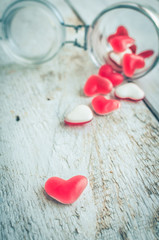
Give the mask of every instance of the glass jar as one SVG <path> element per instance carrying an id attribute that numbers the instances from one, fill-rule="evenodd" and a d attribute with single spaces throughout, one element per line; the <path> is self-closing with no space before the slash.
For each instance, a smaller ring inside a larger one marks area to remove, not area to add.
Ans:
<path id="1" fill-rule="evenodd" d="M 155 67 L 159 58 L 159 17 L 155 11 L 155 10 L 150 7 L 146 7 L 136 3 L 121 3 L 115 4 L 105 9 L 98 15 L 90 26 L 84 25 L 79 25 L 77 26 L 65 24 L 63 18 L 55 6 L 45 0 L 20 0 L 10 4 L 4 12 L 1 20 L 0 21 L 0 27 L 2 31 L 1 40 L 5 52 L 17 62 L 26 65 L 36 65 L 41 64 L 50 60 L 56 55 L 65 44 L 71 43 L 88 51 L 93 61 L 98 67 L 108 62 L 108 53 L 112 50 L 111 47 L 106 40 L 109 35 L 115 32 L 119 25 L 123 25 L 128 29 L 130 36 L 136 40 L 137 49 L 138 53 L 149 49 L 154 51 L 154 55 L 146 60 L 146 64 L 144 68 L 136 71 L 132 78 L 135 79 L 144 75 Z M 66 41 L 66 31 L 67 27 L 74 28 L 77 33 L 80 28 L 84 28 L 84 38 L 83 45 L 79 44 L 77 38 L 73 41 Z"/>

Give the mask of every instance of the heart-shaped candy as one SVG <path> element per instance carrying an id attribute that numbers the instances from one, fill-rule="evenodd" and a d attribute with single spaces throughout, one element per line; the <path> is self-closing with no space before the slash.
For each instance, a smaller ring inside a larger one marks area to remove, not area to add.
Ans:
<path id="1" fill-rule="evenodd" d="M 117 36 L 128 36 L 128 32 L 126 28 L 123 26 L 119 26 L 117 29 L 116 33 L 109 36 L 107 39 L 108 42 L 113 38 Z"/>
<path id="2" fill-rule="evenodd" d="M 98 73 L 99 75 L 110 80 L 112 82 L 113 86 L 116 86 L 122 83 L 124 79 L 123 75 L 122 75 L 119 73 L 118 73 L 113 72 L 113 70 L 112 66 L 111 66 L 107 64 L 106 64 L 102 66 L 101 66 Z"/>
<path id="3" fill-rule="evenodd" d="M 113 73 L 113 69 L 111 65 L 107 64 L 105 64 L 101 66 L 98 72 L 98 74 L 102 77 L 106 78 Z"/>
<path id="4" fill-rule="evenodd" d="M 110 59 L 114 62 L 120 67 L 122 67 L 123 56 L 126 54 L 131 54 L 132 52 L 130 49 L 131 48 L 126 49 L 125 51 L 118 53 L 117 53 L 113 51 L 112 50 L 109 54 Z"/>
<path id="5" fill-rule="evenodd" d="M 93 96 L 99 94 L 107 94 L 112 91 L 113 86 L 111 82 L 107 79 L 97 75 L 93 75 L 89 77 L 85 84 L 84 88 L 84 92 L 86 96 Z"/>
<path id="6" fill-rule="evenodd" d="M 115 89 L 115 96 L 121 99 L 128 99 L 136 101 L 142 100 L 143 99 L 145 95 L 142 89 L 137 86 L 136 84 L 132 83 L 126 83 L 126 84 L 119 86 Z"/>
<path id="7" fill-rule="evenodd" d="M 138 56 L 140 56 L 144 58 L 148 58 L 152 56 L 154 53 L 154 51 L 152 50 L 147 50 L 145 51 L 144 51 L 138 54 Z"/>
<path id="8" fill-rule="evenodd" d="M 133 39 L 128 36 L 118 36 L 116 37 L 115 37 L 111 39 L 109 40 L 111 41 L 109 41 L 112 47 L 115 52 L 122 52 L 124 51 L 132 45 L 134 44 L 134 39 Z"/>
<path id="9" fill-rule="evenodd" d="M 86 177 L 81 175 L 78 175 L 73 177 L 68 180 L 65 180 L 58 177 L 52 177 L 47 180 L 45 184 L 45 190 L 48 195 L 58 201 L 64 204 L 71 204 L 77 200 L 86 187 L 88 183 L 88 181 Z"/>
<path id="10" fill-rule="evenodd" d="M 107 63 L 108 64 L 112 66 L 113 70 L 117 72 L 122 73 L 123 69 L 122 71 L 122 66 L 120 66 L 113 61 L 109 56 L 109 55 L 108 53 L 106 61 Z"/>
<path id="11" fill-rule="evenodd" d="M 132 77 L 136 69 L 139 69 L 144 67 L 145 65 L 145 63 L 144 58 L 135 54 L 125 54 L 123 58 L 123 70 L 125 75 L 129 77 Z"/>
<path id="12" fill-rule="evenodd" d="M 114 99 L 107 99 L 103 96 L 99 96 L 95 97 L 92 101 L 92 106 L 95 112 L 99 115 L 105 115 L 110 113 L 116 110 L 120 107 L 120 102 Z"/>
<path id="13" fill-rule="evenodd" d="M 124 78 L 123 75 L 119 73 L 114 73 L 116 72 L 112 73 L 108 78 L 112 83 L 114 87 L 115 86 L 119 85 L 123 82 Z"/>
<path id="14" fill-rule="evenodd" d="M 92 121 L 93 117 L 93 114 L 91 110 L 88 106 L 84 105 L 80 105 L 78 106 L 65 116 L 64 122 L 69 125 L 80 125 L 85 124 L 91 121 Z"/>
<path id="15" fill-rule="evenodd" d="M 134 43 L 133 45 L 128 48 L 133 52 L 131 53 L 134 53 L 135 54 L 137 50 L 137 47 Z"/>

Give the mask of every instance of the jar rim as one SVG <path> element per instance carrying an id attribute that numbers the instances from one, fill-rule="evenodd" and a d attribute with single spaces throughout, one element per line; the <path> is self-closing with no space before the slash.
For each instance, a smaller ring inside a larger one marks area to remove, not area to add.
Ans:
<path id="1" fill-rule="evenodd" d="M 53 4 L 46 0 L 17 0 L 7 6 L 8 7 L 4 10 L 1 21 L 2 25 L 2 31 L 3 37 L 2 35 L 2 40 L 4 40 L 2 43 L 3 47 L 7 54 L 11 54 L 16 61 L 22 64 L 27 65 L 38 65 L 47 62 L 53 58 L 60 50 L 62 48 L 65 41 L 66 35 L 65 28 L 63 27 L 64 23 L 64 20 L 60 12 L 59 11 Z M 40 4 L 44 6 L 45 6 L 45 8 L 49 10 L 53 16 L 55 16 L 61 27 L 61 33 L 62 39 L 60 44 L 56 52 L 49 56 L 46 55 L 45 57 L 40 57 L 35 60 L 32 60 L 22 55 L 18 54 L 10 49 L 10 46 L 4 41 L 7 40 L 8 40 L 8 36 L 5 36 L 6 26 L 6 20 L 8 17 L 11 10 L 12 9 L 17 6 L 21 4 L 32 4 L 30 3 Z"/>
<path id="2" fill-rule="evenodd" d="M 34 2 L 38 4 L 40 4 L 44 5 L 54 13 L 61 24 L 65 23 L 64 22 L 64 20 L 62 16 L 55 6 L 53 4 L 46 0 L 45 1 L 43 0 L 18 0 L 16 1 L 15 1 L 7 6 L 7 7 L 3 13 L 2 17 L 1 21 L 2 19 L 2 23 L 3 22 L 8 14 L 8 12 L 10 9 L 12 7 L 16 5 L 21 3 Z"/>

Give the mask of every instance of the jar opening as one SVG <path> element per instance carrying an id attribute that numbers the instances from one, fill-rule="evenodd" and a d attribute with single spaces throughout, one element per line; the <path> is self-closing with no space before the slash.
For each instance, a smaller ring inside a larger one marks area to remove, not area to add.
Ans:
<path id="1" fill-rule="evenodd" d="M 92 58 L 95 63 L 98 67 L 106 63 L 109 63 L 108 59 L 109 53 L 113 50 L 111 46 L 108 42 L 107 39 L 111 34 L 115 33 L 117 28 L 122 25 L 128 30 L 130 36 L 136 41 L 135 43 L 137 46 L 137 54 L 143 51 L 148 50 L 153 50 L 154 52 L 153 57 L 145 59 L 145 67 L 142 69 L 136 70 L 132 78 L 135 79 L 140 77 L 144 75 L 152 69 L 156 64 L 158 60 L 159 50 L 159 34 L 157 24 L 152 17 L 153 13 L 149 14 L 149 11 L 146 10 L 146 8 L 139 6 L 141 5 L 126 3 L 128 4 L 120 4 L 114 5 L 106 9 L 97 16 L 93 22 L 90 30 L 88 36 L 88 41 L 89 51 Z"/>

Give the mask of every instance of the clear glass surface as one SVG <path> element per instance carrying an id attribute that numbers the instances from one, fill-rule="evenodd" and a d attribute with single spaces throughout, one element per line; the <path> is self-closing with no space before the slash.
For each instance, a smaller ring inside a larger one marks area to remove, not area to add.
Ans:
<path id="1" fill-rule="evenodd" d="M 47 61 L 54 57 L 62 46 L 65 39 L 65 30 L 63 26 L 63 20 L 60 14 L 57 10 L 53 5 L 46 1 L 34 0 L 24 0 L 15 2 L 8 7 L 4 13 L 2 18 L 3 30 L 3 45 L 4 49 L 10 57 L 12 57 L 17 61 L 24 64 L 36 65 Z"/>
<path id="2" fill-rule="evenodd" d="M 137 53 L 150 49 L 154 51 L 154 55 L 151 57 L 145 60 L 146 64 L 144 68 L 137 70 L 133 76 L 132 79 L 138 78 L 144 75 L 152 69 L 156 64 L 158 60 L 159 52 L 159 18 L 152 9 L 146 8 L 137 4 L 131 3 L 122 3 L 111 6 L 110 8 L 106 9 L 96 17 L 91 26 L 88 33 L 88 49 L 90 54 L 93 61 L 98 67 L 105 63 L 109 63 L 108 56 L 109 52 L 113 50 L 110 45 L 107 41 L 108 36 L 116 32 L 117 27 L 121 25 L 125 26 L 128 30 L 130 36 L 136 40 L 137 49 Z"/>

